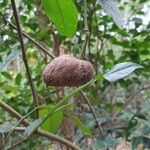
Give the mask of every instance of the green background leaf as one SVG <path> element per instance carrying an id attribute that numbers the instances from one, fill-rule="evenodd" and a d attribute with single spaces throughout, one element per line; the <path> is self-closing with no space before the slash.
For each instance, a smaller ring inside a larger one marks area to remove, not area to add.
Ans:
<path id="1" fill-rule="evenodd" d="M 60 110 L 56 112 L 44 122 L 41 126 L 42 129 L 46 131 L 53 132 L 51 133 L 56 133 L 59 128 L 61 124 L 63 119 L 63 115 L 62 110 L 61 112 Z M 44 105 L 42 109 L 39 110 L 39 116 L 42 117 L 46 116 L 48 113 L 50 109 L 54 107 L 54 105 Z"/>
<path id="2" fill-rule="evenodd" d="M 76 7 L 73 2 L 72 0 L 41 0 L 43 6 L 46 14 L 50 20 L 54 23 L 59 33 L 66 36 L 71 37 L 75 34 L 77 28 L 78 14 Z"/>
<path id="3" fill-rule="evenodd" d="M 89 128 L 86 127 L 77 117 L 73 116 L 72 118 L 77 126 L 78 126 L 81 131 L 84 135 L 91 135 L 92 134 Z"/>

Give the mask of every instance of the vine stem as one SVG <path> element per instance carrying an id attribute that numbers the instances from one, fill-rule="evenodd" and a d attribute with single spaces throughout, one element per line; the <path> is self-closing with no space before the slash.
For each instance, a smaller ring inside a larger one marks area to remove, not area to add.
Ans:
<path id="1" fill-rule="evenodd" d="M 29 80 L 32 93 L 33 98 L 34 102 L 36 108 L 37 107 L 39 106 L 38 101 L 37 91 L 36 91 L 33 81 L 32 76 L 31 78 L 31 73 L 29 68 L 27 56 L 25 50 L 23 38 L 20 25 L 19 20 L 19 18 L 17 12 L 15 0 L 11 0 L 12 7 L 16 23 L 16 24 L 18 35 L 20 42 L 22 53 L 22 57 L 27 73 Z M 35 113 L 36 118 L 38 118 L 38 109 Z"/>
<path id="2" fill-rule="evenodd" d="M 83 97 L 87 103 L 92 113 L 96 123 L 98 127 L 99 131 L 101 135 L 104 135 L 102 128 L 99 123 L 95 112 L 91 104 L 91 103 L 82 90 L 80 92 Z"/>
<path id="3" fill-rule="evenodd" d="M 51 140 L 56 141 L 65 145 L 68 147 L 69 147 L 74 150 L 80 150 L 80 148 L 69 141 L 63 138 L 61 138 L 61 137 L 49 132 L 44 131 L 40 129 L 38 129 L 38 130 L 34 132 L 36 134 L 40 136 L 45 137 Z M 31 124 L 27 119 L 23 119 L 24 117 L 17 112 L 15 110 L 5 103 L 1 101 L 0 103 L 0 107 L 2 108 L 18 120 L 21 120 L 21 123 L 25 126 L 29 126 Z"/>
<path id="4" fill-rule="evenodd" d="M 90 80 L 90 81 L 76 89 L 68 95 L 66 96 L 61 100 L 57 103 L 56 103 L 54 107 L 51 108 L 47 115 L 48 116 L 46 116 L 42 118 L 42 122 L 40 123 L 35 127 L 33 132 L 32 133 L 40 127 L 42 123 L 43 123 L 56 112 L 61 109 L 59 108 L 61 107 L 66 104 L 66 103 L 71 97 L 75 95 L 83 89 L 92 83 L 97 82 L 95 81 L 101 80 L 101 75 L 100 74 L 98 75 L 94 78 Z"/>
<path id="5" fill-rule="evenodd" d="M 73 96 L 86 87 L 92 83 L 97 81 L 100 80 L 101 80 L 101 75 L 97 75 L 94 79 L 91 80 L 87 83 L 81 86 L 77 89 L 72 92 L 68 95 L 66 96 L 60 101 L 49 111 L 47 116 L 43 118 L 43 122 L 38 125 L 33 133 L 38 133 L 40 135 L 47 137 L 47 136 L 52 139 L 68 146 L 69 147 L 73 148 L 71 149 L 79 150 L 80 148 L 75 145 L 67 140 L 63 138 L 60 138 L 60 137 L 53 134 L 42 131 L 38 129 L 44 121 L 46 121 L 48 117 L 49 117 L 55 112 L 63 105 Z M 7 104 L 0 102 L 0 107 L 4 108 L 6 110 L 12 114 L 17 118 L 20 120 L 22 119 L 22 122 L 23 124 L 25 120 L 26 127 L 27 126 L 31 125 L 32 124 L 25 119 L 24 119 L 23 121 L 22 116 L 9 106 Z M 25 139 L 21 142 L 23 142 L 28 139 Z M 20 145 L 20 142 L 19 143 Z M 16 144 L 15 145 L 16 147 Z"/>
<path id="6" fill-rule="evenodd" d="M 24 118 L 21 114 L 17 112 L 11 107 L 2 101 L 0 101 L 0 107 L 6 111 L 18 120 L 21 120 L 21 123 L 25 126 L 27 126 L 31 123 L 27 120 L 25 119 L 21 119 Z"/>
<path id="7" fill-rule="evenodd" d="M 5 145 L 8 139 L 12 133 L 15 129 L 22 121 L 23 120 L 32 113 L 38 109 L 38 107 L 37 107 L 30 112 L 24 116 L 22 117 L 23 118 L 19 120 L 10 130 L 5 139 L 4 144 L 4 148 L 5 146 Z"/>

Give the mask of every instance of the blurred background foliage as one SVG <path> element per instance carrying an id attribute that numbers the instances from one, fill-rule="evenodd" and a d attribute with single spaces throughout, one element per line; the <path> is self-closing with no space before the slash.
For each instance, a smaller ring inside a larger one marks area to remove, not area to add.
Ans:
<path id="1" fill-rule="evenodd" d="M 100 136 L 97 131 L 97 127 L 90 111 L 82 96 L 79 94 L 70 101 L 74 100 L 73 106 L 63 112 L 65 121 L 66 116 L 72 120 L 73 127 L 73 131 L 69 131 L 72 140 L 78 142 L 82 149 L 86 149 L 90 148 L 94 150 L 114 147 L 120 143 L 122 144 L 124 140 L 129 142 L 129 147 L 135 149 L 139 144 L 143 144 L 145 147 L 150 148 L 150 97 L 150 2 L 147 0 L 122 0 L 117 3 L 124 16 L 125 23 L 124 28 L 118 28 L 113 21 L 112 18 L 107 16 L 104 12 L 100 4 L 96 3 L 94 9 L 93 6 L 96 0 L 87 0 L 88 10 L 88 26 L 89 32 L 85 32 L 84 27 L 84 19 L 83 0 L 74 1 L 78 11 L 78 25 L 76 34 L 71 38 L 67 38 L 59 34 L 56 29 L 55 32 L 59 42 L 65 50 L 65 53 L 73 53 L 76 57 L 89 60 L 93 65 L 95 69 L 95 74 L 104 74 L 108 69 L 112 68 L 115 64 L 130 61 L 140 64 L 145 67 L 126 78 L 112 84 L 105 80 L 100 83 L 98 82 L 87 87 L 84 91 L 91 102 L 96 112 L 99 122 L 107 136 Z M 21 56 L 20 44 L 18 39 L 17 32 L 13 29 L 4 21 L 2 16 L 0 16 L 0 88 L 0 101 L 3 101 L 24 116 L 34 108 L 31 91 L 29 83 Z M 44 13 L 40 1 L 28 0 L 16 0 L 22 30 L 29 35 L 44 47 L 48 47 L 50 53 L 53 55 L 54 38 L 51 29 L 52 22 L 50 22 Z M 42 72 L 45 66 L 51 59 L 42 52 L 32 43 L 24 37 L 25 47 L 31 72 L 38 94 L 40 104 L 55 104 L 63 95 L 60 89 L 52 87 L 46 87 L 41 78 Z M 49 149 L 47 148 L 57 149 L 55 142 L 51 143 L 46 139 L 32 136 L 31 138 L 15 149 L 26 149 L 27 146 L 30 149 Z M 11 5 L 9 0 L 0 0 L 0 12 L 11 22 L 15 25 Z M 0 124 L 9 124 L 14 125 L 17 121 L 4 110 L 0 108 Z M 16 142 L 22 133 L 14 133 L 9 139 L 10 145 Z M 57 134 L 66 136 L 62 128 L 68 124 L 64 124 L 57 130 Z M 64 88 L 65 95 L 69 94 L 75 88 Z M 33 120 L 34 116 L 30 115 L 28 119 Z"/>

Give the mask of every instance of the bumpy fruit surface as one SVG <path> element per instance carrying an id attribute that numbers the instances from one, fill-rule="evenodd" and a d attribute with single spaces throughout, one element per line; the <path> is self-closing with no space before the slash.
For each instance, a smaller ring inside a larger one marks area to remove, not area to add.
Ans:
<path id="1" fill-rule="evenodd" d="M 92 64 L 88 61 L 78 59 L 71 55 L 67 54 L 63 55 L 62 55 L 58 57 L 57 57 L 49 63 L 46 67 L 43 72 L 43 80 L 47 85 L 58 86 L 79 86 L 84 84 L 90 80 L 93 77 L 94 71 Z"/>

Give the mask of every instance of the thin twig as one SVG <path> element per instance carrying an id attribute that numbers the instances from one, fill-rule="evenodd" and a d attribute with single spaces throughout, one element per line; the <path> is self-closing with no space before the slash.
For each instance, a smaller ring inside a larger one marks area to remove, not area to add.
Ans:
<path id="1" fill-rule="evenodd" d="M 50 32 L 52 33 L 53 41 L 53 55 L 54 53 L 55 57 L 58 57 L 60 54 L 60 46 L 59 39 L 56 33 L 55 34 L 55 30 L 53 26 L 50 27 Z"/>
<path id="2" fill-rule="evenodd" d="M 89 30 L 91 34 L 92 32 L 92 21 L 93 15 L 96 10 L 96 0 L 94 0 L 93 4 L 90 10 L 89 21 Z"/>
<path id="3" fill-rule="evenodd" d="M 54 57 L 48 52 L 48 48 L 45 48 L 36 41 L 30 36 L 23 31 L 21 31 L 23 36 L 25 37 L 34 44 L 42 51 L 46 54 L 52 59 L 54 59 Z M 17 30 L 17 27 L 12 23 L 6 19 L 4 15 L 0 12 L 0 14 L 3 18 L 5 24 L 7 24 L 12 28 L 16 30 Z"/>
<path id="4" fill-rule="evenodd" d="M 85 58 L 86 48 L 88 43 L 89 37 L 87 35 L 86 38 L 83 44 L 82 50 L 81 53 L 81 57 L 84 58 Z"/>
<path id="5" fill-rule="evenodd" d="M 103 135 L 104 135 L 102 128 L 100 125 L 96 116 L 96 114 L 90 102 L 86 96 L 83 92 L 84 91 L 80 91 L 81 94 L 87 103 L 92 113 L 96 123 L 99 129 L 100 134 Z"/>
<path id="6" fill-rule="evenodd" d="M 76 146 L 72 144 L 73 145 L 69 145 L 72 143 L 64 139 L 64 140 L 62 143 L 62 138 L 58 136 L 57 139 L 57 140 L 54 140 L 58 142 L 59 142 L 65 145 L 74 150 L 79 150 L 79 147 Z M 54 134 L 51 135 L 51 133 L 43 131 L 44 130 L 38 130 L 38 131 L 33 134 L 35 134 L 39 136 L 45 137 L 49 139 L 51 139 L 50 136 L 54 138 L 55 139 L 56 137 L 51 136 Z M 24 127 L 17 127 L 15 130 L 15 131 L 20 132 L 24 132 L 26 128 Z M 57 141 L 59 139 L 61 141 Z M 67 143 L 63 143 L 64 141 Z M 22 142 L 24 142 L 23 140 Z M 17 146 L 16 144 L 15 146 Z"/>
<path id="7" fill-rule="evenodd" d="M 37 107 L 35 108 L 24 116 L 23 115 L 22 119 L 19 120 L 10 130 L 5 139 L 4 144 L 8 141 L 7 140 L 13 132 L 15 129 L 22 121 L 23 120 L 27 117 L 32 113 L 38 109 L 40 107 Z"/>
<path id="8" fill-rule="evenodd" d="M 39 135 L 40 136 L 45 137 L 51 140 L 56 141 L 67 146 L 68 147 L 69 147 L 74 150 L 79 150 L 80 148 L 69 141 L 65 139 L 60 137 L 60 136 L 55 135 L 55 134 L 44 131 L 40 129 L 39 128 L 36 132 L 35 130 L 35 134 Z M 24 117 L 21 115 L 12 108 L 3 102 L 0 102 L 0 107 L 2 108 L 9 113 L 14 117 L 19 120 L 21 120 L 21 123 L 26 126 L 29 126 L 31 123 L 26 119 L 21 119 Z"/>
<path id="9" fill-rule="evenodd" d="M 88 27 L 87 16 L 87 0 L 84 0 L 84 31 L 88 31 Z"/>
<path id="10" fill-rule="evenodd" d="M 18 120 L 21 120 L 21 123 L 26 126 L 27 126 L 31 123 L 27 120 L 25 119 L 22 120 L 22 119 L 24 117 L 21 115 L 8 105 L 5 103 L 1 101 L 0 104 L 0 108 L 4 109 L 5 110 L 14 117 Z"/>
<path id="11" fill-rule="evenodd" d="M 81 57 L 84 58 L 85 58 L 86 50 L 88 44 L 88 48 L 89 54 L 91 53 L 90 50 L 91 52 L 90 47 L 90 41 L 92 30 L 92 21 L 93 15 L 95 11 L 96 0 L 94 0 L 92 7 L 92 10 L 91 8 L 89 16 L 88 18 L 87 12 L 88 8 L 87 10 L 87 0 L 84 0 L 84 30 L 86 37 L 85 41 L 82 48 Z M 88 25 L 88 21 L 89 19 L 89 23 Z"/>
<path id="12" fill-rule="evenodd" d="M 11 0 L 12 7 L 16 23 L 18 35 L 20 42 L 22 52 L 22 56 L 25 66 L 29 80 L 32 92 L 33 99 L 34 101 L 35 107 L 38 107 L 39 103 L 38 105 L 38 98 L 36 90 L 34 86 L 33 79 L 32 79 L 29 67 L 27 58 L 25 50 L 24 43 L 23 39 L 20 25 L 18 16 L 16 7 L 15 0 Z M 38 111 L 36 111 L 36 118 L 38 118 Z"/>
<path id="13" fill-rule="evenodd" d="M 23 139 L 13 145 L 8 148 L 4 149 L 7 150 L 11 150 L 22 143 L 28 139 L 26 138 L 24 139 Z"/>
<path id="14" fill-rule="evenodd" d="M 87 16 L 88 18 L 87 11 L 88 13 L 87 4 L 87 0 L 85 0 L 83 1 L 84 11 L 84 32 L 86 36 L 85 39 L 85 43 L 84 41 L 81 53 L 81 57 L 84 58 L 85 58 L 85 55 L 88 42 L 90 34 L 88 27 L 88 23 Z"/>

